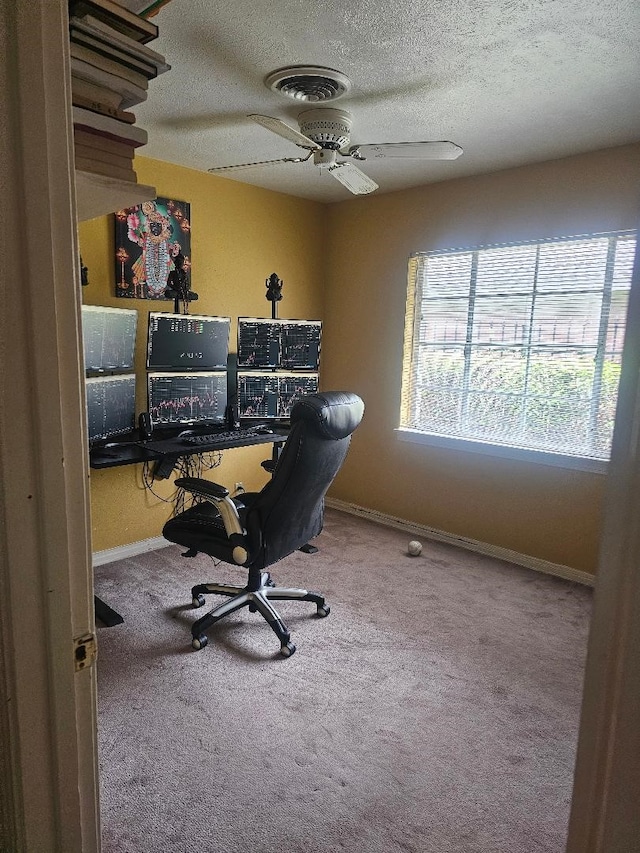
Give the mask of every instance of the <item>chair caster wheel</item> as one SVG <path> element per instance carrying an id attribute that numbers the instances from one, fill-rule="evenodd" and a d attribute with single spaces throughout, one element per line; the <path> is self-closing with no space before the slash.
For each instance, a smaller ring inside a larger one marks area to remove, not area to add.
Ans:
<path id="1" fill-rule="evenodd" d="M 193 637 L 191 645 L 194 650 L 200 650 L 207 646 L 208 642 L 207 635 L 202 634 L 197 637 Z"/>
<path id="2" fill-rule="evenodd" d="M 280 652 L 282 656 L 287 658 L 292 656 L 296 652 L 296 647 L 293 643 L 289 641 L 281 646 Z"/>
<path id="3" fill-rule="evenodd" d="M 205 602 L 205 598 L 202 594 L 198 594 L 192 598 L 192 607 L 197 608 L 204 606 Z"/>
<path id="4" fill-rule="evenodd" d="M 331 609 L 329 605 L 323 604 L 325 605 L 318 605 L 317 610 L 317 618 L 323 618 L 329 615 Z"/>

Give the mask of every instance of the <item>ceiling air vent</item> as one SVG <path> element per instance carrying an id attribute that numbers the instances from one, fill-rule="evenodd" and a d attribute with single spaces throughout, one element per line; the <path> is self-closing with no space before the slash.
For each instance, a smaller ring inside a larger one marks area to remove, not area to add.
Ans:
<path id="1" fill-rule="evenodd" d="M 304 102 L 322 102 L 335 100 L 350 91 L 351 84 L 348 78 L 340 72 L 327 68 L 312 66 L 293 66 L 274 71 L 265 78 L 265 85 L 272 90 L 292 99 Z"/>

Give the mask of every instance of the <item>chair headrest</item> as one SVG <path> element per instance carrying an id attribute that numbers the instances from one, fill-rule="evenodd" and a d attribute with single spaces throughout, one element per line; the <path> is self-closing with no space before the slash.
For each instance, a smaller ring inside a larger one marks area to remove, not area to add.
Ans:
<path id="1" fill-rule="evenodd" d="M 336 440 L 344 438 L 351 434 L 359 424 L 363 416 L 364 410 L 364 403 L 358 395 L 348 392 L 329 391 L 305 396 L 295 403 L 291 411 L 291 424 L 301 420 L 312 420 L 321 434 L 326 438 Z"/>

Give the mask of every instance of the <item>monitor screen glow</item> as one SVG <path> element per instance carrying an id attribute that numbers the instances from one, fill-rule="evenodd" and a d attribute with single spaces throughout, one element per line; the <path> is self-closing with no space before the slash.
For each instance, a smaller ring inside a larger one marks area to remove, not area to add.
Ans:
<path id="1" fill-rule="evenodd" d="M 226 371 L 205 371 L 181 373 L 148 373 L 148 395 L 149 413 L 153 425 L 205 424 L 220 425 L 225 423 L 227 403 L 227 380 Z"/>
<path id="2" fill-rule="evenodd" d="M 94 444 L 129 432 L 135 429 L 135 391 L 136 382 L 134 374 L 116 376 L 94 377 L 86 379 L 86 396 L 89 443 Z"/>
<path id="3" fill-rule="evenodd" d="M 301 396 L 318 392 L 318 373 L 313 373 L 238 371 L 237 378 L 237 405 L 239 418 L 253 420 L 288 420 L 292 406 Z"/>
<path id="4" fill-rule="evenodd" d="M 322 329 L 321 321 L 304 320 L 251 318 L 241 317 L 238 321 L 238 367 L 248 369 L 262 369 L 269 368 L 293 371 L 318 371 L 319 365 Z"/>
<path id="5" fill-rule="evenodd" d="M 198 371 L 226 369 L 229 339 L 230 318 L 188 314 L 175 314 L 159 312 L 149 312 L 147 359 L 147 368 L 151 370 L 189 370 Z"/>
<path id="6" fill-rule="evenodd" d="M 82 329 L 85 370 L 88 375 L 132 371 L 134 367 L 134 359 L 138 312 L 134 309 L 122 309 L 103 306 L 82 305 Z"/>

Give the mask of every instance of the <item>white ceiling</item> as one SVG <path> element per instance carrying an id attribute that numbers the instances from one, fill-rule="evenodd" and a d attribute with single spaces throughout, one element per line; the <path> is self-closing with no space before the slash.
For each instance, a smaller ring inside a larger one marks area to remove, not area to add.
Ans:
<path id="1" fill-rule="evenodd" d="M 262 82 L 271 71 L 289 65 L 317 65 L 337 69 L 351 78 L 352 91 L 330 105 L 351 111 L 354 120 L 351 144 L 446 139 L 463 146 L 464 154 L 455 161 L 368 160 L 357 165 L 380 185 L 379 193 L 640 141 L 640 2 L 633 0 L 404 0 L 337 3 L 333 0 L 171 0 L 153 19 L 161 33 L 149 46 L 163 54 L 173 69 L 150 82 L 148 102 L 135 107 L 138 123 L 149 131 L 149 143 L 140 154 L 206 172 L 207 168 L 305 154 L 299 148 L 246 118 L 249 113 L 269 114 L 297 127 L 296 116 L 308 107 L 270 91 Z M 235 172 L 224 177 L 310 199 L 331 202 L 352 197 L 346 188 L 309 162 L 301 164 L 279 164 Z"/>

